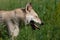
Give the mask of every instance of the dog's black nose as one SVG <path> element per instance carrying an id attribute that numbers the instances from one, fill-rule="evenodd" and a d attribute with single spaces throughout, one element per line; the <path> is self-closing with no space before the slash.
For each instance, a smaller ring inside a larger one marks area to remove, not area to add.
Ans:
<path id="1" fill-rule="evenodd" d="M 44 23 L 41 23 L 41 25 L 44 25 Z"/>

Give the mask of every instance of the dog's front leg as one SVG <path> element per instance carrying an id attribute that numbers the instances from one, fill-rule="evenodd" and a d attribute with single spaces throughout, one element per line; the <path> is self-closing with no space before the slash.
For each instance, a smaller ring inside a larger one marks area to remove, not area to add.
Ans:
<path id="1" fill-rule="evenodd" d="M 19 28 L 17 24 L 14 25 L 15 27 L 13 34 L 14 32 L 14 38 L 15 40 L 18 35 L 19 33 Z"/>
<path id="2" fill-rule="evenodd" d="M 13 39 L 18 36 L 19 32 L 19 28 L 17 24 L 15 23 L 16 24 L 11 23 L 13 22 L 9 20 L 8 22 L 7 20 L 8 29 L 9 33 L 11 36 L 11 40 L 15 40 Z"/>

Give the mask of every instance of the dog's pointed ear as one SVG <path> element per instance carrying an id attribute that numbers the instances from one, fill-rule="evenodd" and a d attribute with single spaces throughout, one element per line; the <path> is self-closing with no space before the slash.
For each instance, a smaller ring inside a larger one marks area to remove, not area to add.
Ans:
<path id="1" fill-rule="evenodd" d="M 29 11 L 30 12 L 32 8 L 32 4 L 30 3 L 29 2 L 26 6 L 26 11 Z"/>

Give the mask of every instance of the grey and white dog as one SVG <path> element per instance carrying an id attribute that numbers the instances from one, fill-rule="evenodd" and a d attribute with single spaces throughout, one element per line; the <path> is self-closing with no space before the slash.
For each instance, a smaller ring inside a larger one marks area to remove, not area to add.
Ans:
<path id="1" fill-rule="evenodd" d="M 34 23 L 44 24 L 42 22 L 35 11 L 33 9 L 31 3 L 28 3 L 25 8 L 19 8 L 14 10 L 8 11 L 3 11 L 5 10 L 0 11 L 0 21 L 2 18 L 2 21 L 6 22 L 8 29 L 10 36 L 11 34 L 12 40 L 14 40 L 14 37 L 17 37 L 19 33 L 19 26 L 18 28 L 19 24 L 19 20 L 21 20 L 26 24 L 24 25 L 31 24 L 32 27 L 37 28 L 38 28 Z"/>

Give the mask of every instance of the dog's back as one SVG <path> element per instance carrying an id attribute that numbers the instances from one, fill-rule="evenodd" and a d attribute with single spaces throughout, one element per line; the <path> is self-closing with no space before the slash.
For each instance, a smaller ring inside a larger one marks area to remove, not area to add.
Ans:
<path id="1" fill-rule="evenodd" d="M 19 8 L 14 10 L 8 11 L 2 11 L 4 10 L 0 11 L 0 21 L 4 20 L 8 20 L 13 19 L 17 17 L 21 19 L 24 19 L 25 17 L 25 13 L 26 13 L 25 9 L 23 9 Z"/>

